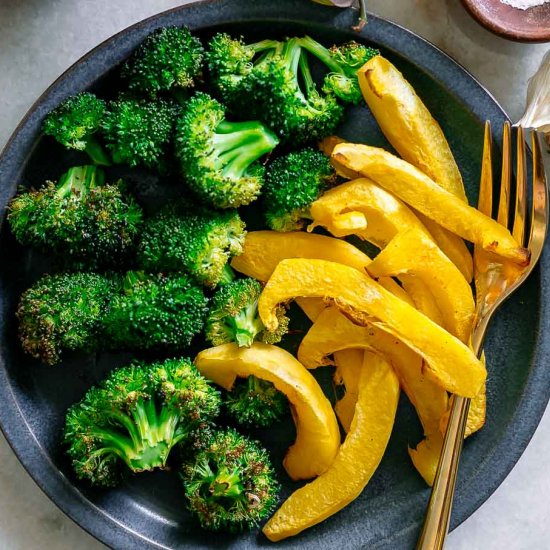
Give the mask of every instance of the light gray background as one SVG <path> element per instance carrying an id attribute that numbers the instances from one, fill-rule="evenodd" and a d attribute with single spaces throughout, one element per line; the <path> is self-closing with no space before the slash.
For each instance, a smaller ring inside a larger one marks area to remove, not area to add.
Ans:
<path id="1" fill-rule="evenodd" d="M 64 70 L 95 45 L 127 26 L 155 13 L 188 2 L 170 0 L 0 0 L 0 148 L 4 144 L 20 119 L 40 93 Z M 469 19 L 457 0 L 369 0 L 370 10 L 413 30 L 437 45 L 464 65 L 488 88 L 515 121 L 522 113 L 527 78 L 534 72 L 549 45 L 523 45 L 508 42 L 493 36 Z M 477 513 L 450 535 L 447 548 L 451 550 L 503 549 L 526 550 L 550 548 L 550 414 L 548 410 L 530 445 L 514 470 L 498 490 Z M 4 439 L 0 435 L 0 549 L 23 550 L 45 549 L 98 550 L 103 547 L 61 513 L 38 488 L 20 465 Z"/>

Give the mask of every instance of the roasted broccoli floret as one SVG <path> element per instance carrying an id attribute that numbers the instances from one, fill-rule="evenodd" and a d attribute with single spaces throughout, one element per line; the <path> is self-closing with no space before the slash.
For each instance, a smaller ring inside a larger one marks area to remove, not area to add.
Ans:
<path id="1" fill-rule="evenodd" d="M 197 93 L 187 104 L 185 109 L 177 124 L 176 141 L 176 155 L 179 159 L 182 172 L 192 190 L 204 201 L 218 208 L 236 207 L 248 204 L 257 198 L 262 186 L 265 169 L 257 160 L 271 152 L 279 142 L 276 136 L 259 121 L 231 122 L 225 119 L 225 107 L 205 93 Z"/>
<path id="2" fill-rule="evenodd" d="M 290 39 L 285 43 L 281 54 L 267 57 L 265 61 L 256 66 L 247 81 L 249 100 L 263 112 L 261 119 L 282 138 L 295 144 L 317 140 L 333 133 L 336 127 L 342 119 L 344 111 L 333 94 L 325 94 L 319 91 L 311 75 L 306 51 L 302 49 L 298 39 Z"/>
<path id="3" fill-rule="evenodd" d="M 253 375 L 245 379 L 237 379 L 231 391 L 227 392 L 224 399 L 225 407 L 228 413 L 237 423 L 246 427 L 268 427 L 281 420 L 283 416 L 288 410 L 288 401 L 284 394 L 275 388 L 271 382 L 259 379 Z"/>
<path id="4" fill-rule="evenodd" d="M 256 340 L 272 344 L 279 342 L 287 331 L 289 320 L 286 316 L 284 306 L 279 307 L 277 318 L 279 322 L 277 330 L 272 332 L 266 330 L 258 314 L 258 302 L 262 289 L 259 282 L 251 278 L 236 279 L 221 286 L 216 292 L 212 300 L 206 323 L 206 336 L 210 343 L 215 346 L 235 341 L 240 346 L 250 346 Z"/>
<path id="5" fill-rule="evenodd" d="M 111 298 L 116 291 L 116 281 L 93 273 L 68 274 L 46 275 L 22 294 L 16 314 L 19 322 L 19 335 L 24 351 L 45 363 L 52 365 L 60 361 L 62 351 L 92 351 L 99 347 L 102 320 Z"/>
<path id="6" fill-rule="evenodd" d="M 235 342 L 240 346 L 249 346 L 256 340 L 272 344 L 279 342 L 288 329 L 289 320 L 283 305 L 278 308 L 277 315 L 279 323 L 276 331 L 271 332 L 266 329 L 258 315 L 258 302 L 262 289 L 259 282 L 251 278 L 236 279 L 223 285 L 216 291 L 207 317 L 205 333 L 207 340 L 214 346 Z M 269 382 L 251 376 L 245 381 L 239 380 L 227 395 L 226 406 L 228 413 L 240 424 L 247 426 L 268 426 L 280 419 L 286 408 L 286 397 Z"/>
<path id="7" fill-rule="evenodd" d="M 104 328 L 110 347 L 117 349 L 160 349 L 179 350 L 188 346 L 195 335 L 203 329 L 206 312 L 207 300 L 201 287 L 197 286 L 186 274 L 178 273 L 164 275 L 160 274 L 153 275 L 133 271 L 127 273 L 122 282 L 122 289 L 113 299 L 103 322 Z"/>
<path id="8" fill-rule="evenodd" d="M 122 76 L 128 80 L 130 89 L 139 92 L 144 92 L 154 96 L 161 91 L 193 88 L 201 70 L 203 58 L 203 48 L 198 38 L 194 37 L 187 27 L 171 27 L 160 29 L 149 35 L 141 44 L 123 67 Z"/>
<path id="9" fill-rule="evenodd" d="M 18 241 L 25 245 L 35 246 L 48 253 L 53 253 L 66 264 L 76 268 L 94 268 L 118 264 L 126 259 L 128 252 L 132 250 L 136 236 L 140 231 L 142 219 L 142 210 L 120 181 L 114 184 L 104 185 L 104 175 L 102 170 L 94 166 L 81 166 L 72 168 L 62 176 L 57 184 L 49 182 L 42 188 L 20 194 L 11 201 L 8 211 L 8 219 L 11 229 Z"/>
<path id="10" fill-rule="evenodd" d="M 282 42 L 274 40 L 265 40 L 247 45 L 242 38 L 234 38 L 226 33 L 217 33 L 209 42 L 206 57 L 211 82 L 215 92 L 219 95 L 224 102 L 231 107 L 239 107 L 238 93 L 243 91 L 242 86 L 246 78 L 252 72 L 254 65 L 266 60 L 266 56 L 271 55 L 282 48 Z"/>
<path id="11" fill-rule="evenodd" d="M 267 225 L 272 229 L 278 231 L 289 231 L 301 229 L 309 215 L 309 207 L 330 184 L 334 182 L 336 175 L 327 157 L 317 150 L 306 148 L 278 158 L 272 162 L 268 168 L 263 196 L 264 209 Z"/>
<path id="12" fill-rule="evenodd" d="M 331 71 L 325 76 L 323 90 L 328 93 L 332 92 L 343 101 L 356 104 L 362 103 L 363 99 L 356 73 L 367 61 L 380 53 L 376 49 L 351 41 L 340 46 L 334 46 L 329 49 L 307 35 L 299 41 L 301 46 L 315 56 Z"/>
<path id="13" fill-rule="evenodd" d="M 185 446 L 191 445 L 193 440 L 218 415 L 220 402 L 219 393 L 200 375 L 189 359 L 170 359 L 163 362 L 148 364 L 137 362 L 114 371 L 99 386 L 91 388 L 83 399 L 68 410 L 64 432 L 64 440 L 77 477 L 99 486 L 112 486 L 116 485 L 124 471 L 141 472 L 165 467 L 171 451 L 176 445 Z"/>
<path id="14" fill-rule="evenodd" d="M 43 123 L 43 129 L 44 133 L 53 137 L 66 148 L 86 151 L 95 164 L 104 165 L 110 165 L 110 159 L 94 135 L 100 128 L 106 109 L 106 103 L 91 93 L 85 92 L 70 97 L 47 115 Z"/>
<path id="15" fill-rule="evenodd" d="M 217 90 L 234 112 L 247 112 L 248 116 L 262 120 L 281 138 L 294 143 L 305 142 L 322 138 L 332 133 L 343 116 L 343 108 L 338 102 L 334 94 L 326 94 L 319 91 L 312 78 L 306 52 L 302 48 L 299 40 L 295 38 L 283 42 L 267 41 L 248 46 L 240 40 L 232 40 L 226 35 L 219 35 L 211 41 L 208 54 L 209 67 L 214 76 L 214 82 Z M 260 56 L 254 57 L 259 50 Z"/>
<path id="16" fill-rule="evenodd" d="M 279 487 L 266 450 L 261 447 L 259 443 L 251 440 L 233 430 L 217 431 L 208 446 L 197 454 L 193 460 L 184 464 L 181 472 L 190 511 L 195 515 L 203 528 L 214 531 L 239 532 L 255 527 L 262 520 L 270 515 L 277 503 Z"/>
<path id="17" fill-rule="evenodd" d="M 243 249 L 245 234 L 245 227 L 236 210 L 214 211 L 188 203 L 180 202 L 165 207 L 155 215 L 146 221 L 138 248 L 138 262 L 142 268 L 152 272 L 173 271 L 186 271 L 203 284 L 212 287 L 233 277 L 228 274 L 227 263 L 232 256 L 240 254 Z"/>
<path id="18" fill-rule="evenodd" d="M 107 147 L 111 151 L 113 162 L 135 166 L 140 165 L 163 172 L 166 168 L 166 159 L 173 136 L 174 122 L 179 109 L 176 103 L 161 98 L 151 101 L 123 96 L 116 100 L 110 102 L 102 123 L 102 128 Z"/>

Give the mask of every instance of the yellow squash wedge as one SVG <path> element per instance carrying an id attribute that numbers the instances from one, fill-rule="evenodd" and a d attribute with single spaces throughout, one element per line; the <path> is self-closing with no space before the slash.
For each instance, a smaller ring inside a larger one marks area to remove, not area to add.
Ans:
<path id="1" fill-rule="evenodd" d="M 358 71 L 358 77 L 365 100 L 386 137 L 402 158 L 426 174 L 440 186 L 467 203 L 467 199 L 461 175 L 449 145 L 440 127 L 412 87 L 394 65 L 382 56 L 375 56 Z M 469 283 L 473 275 L 473 264 L 471 255 L 462 240 L 437 224 L 421 217 L 420 218 L 444 253 L 455 263 Z M 337 142 L 333 142 L 332 149 L 336 146 Z"/>
<path id="2" fill-rule="evenodd" d="M 296 302 L 298 305 L 306 315 L 310 321 L 314 322 L 318 317 L 326 308 L 331 306 L 331 303 L 325 301 L 321 298 L 317 298 L 296 298 Z"/>
<path id="3" fill-rule="evenodd" d="M 442 188 L 429 177 L 407 162 L 382 149 L 361 144 L 341 143 L 335 147 L 331 158 L 337 163 L 345 166 L 371 179 L 379 185 L 397 196 L 404 202 L 450 231 L 519 265 L 526 266 L 529 262 L 529 254 L 526 249 L 521 248 L 506 228 Z"/>
<path id="4" fill-rule="evenodd" d="M 364 351 L 360 349 L 345 349 L 334 353 L 334 360 L 336 367 L 333 378 L 336 385 L 343 385 L 345 392 L 342 398 L 336 401 L 334 408 L 337 417 L 346 433 L 349 432 L 353 418 L 357 401 L 359 388 L 359 379 L 365 355 Z"/>
<path id="5" fill-rule="evenodd" d="M 428 285 L 423 280 L 404 274 L 400 274 L 399 279 L 403 286 L 403 288 L 411 298 L 417 310 L 421 312 L 434 322 L 440 326 L 443 326 L 443 315 Z"/>
<path id="6" fill-rule="evenodd" d="M 469 283 L 473 279 L 473 261 L 470 252 L 462 239 L 412 208 L 412 211 L 424 226 L 441 249 L 459 269 Z M 317 221 L 313 225 L 321 225 L 326 227 L 330 232 L 336 236 L 340 233 L 345 233 L 345 226 L 351 227 L 355 222 L 358 230 L 364 226 L 364 222 L 356 211 L 346 217 L 342 215 L 339 221 L 331 226 Z M 347 169 L 333 158 L 332 161 L 335 168 L 340 175 L 351 180 L 362 179 L 360 173 Z M 335 147 L 341 143 L 346 143 L 342 138 L 330 137 L 321 142 L 321 147 L 325 154 L 330 155 Z M 344 202 L 339 209 L 334 206 L 331 207 L 335 213 L 342 212 L 347 212 L 347 206 Z M 367 240 L 367 232 L 361 236 Z M 322 218 L 323 212 L 317 214 Z M 325 218 L 328 213 L 324 212 Z"/>
<path id="7" fill-rule="evenodd" d="M 380 248 L 384 248 L 387 244 L 398 232 L 411 228 L 416 228 L 427 233 L 426 229 L 414 213 L 400 200 L 369 179 L 363 177 L 347 182 L 327 191 L 310 206 L 310 213 L 313 220 L 312 225 L 318 225 L 325 228 L 336 237 L 343 237 L 354 234 L 370 242 Z"/>
<path id="8" fill-rule="evenodd" d="M 424 358 L 431 373 L 446 390 L 462 396 L 472 397 L 478 392 L 486 377 L 486 370 L 470 349 L 413 307 L 396 297 L 372 279 L 347 266 L 323 260 L 288 259 L 280 262 L 270 278 L 259 299 L 258 310 L 262 321 L 268 330 L 275 330 L 278 325 L 275 307 L 297 297 L 318 297 L 332 299 L 337 307 L 345 312 L 359 324 L 371 324 L 395 336 Z"/>
<path id="9" fill-rule="evenodd" d="M 382 56 L 375 56 L 358 71 L 358 78 L 364 98 L 385 136 L 402 158 L 418 168 L 445 189 L 465 202 L 467 200 L 461 175 L 450 148 L 443 132 L 413 88 L 393 64 Z"/>
<path id="10" fill-rule="evenodd" d="M 356 247 L 345 241 L 321 235 L 301 232 L 256 231 L 247 233 L 242 254 L 233 258 L 231 264 L 234 269 L 240 272 L 263 282 L 268 280 L 276 266 L 281 260 L 291 258 L 310 258 L 327 260 L 344 264 L 354 268 L 363 273 L 371 259 Z M 413 303 L 404 290 L 394 281 L 390 278 L 381 278 L 380 284 L 393 293 L 409 303 Z"/>
<path id="11" fill-rule="evenodd" d="M 443 442 L 443 437 L 437 430 L 429 434 L 421 441 L 417 444 L 416 449 L 408 448 L 409 455 L 413 464 L 424 480 L 429 486 L 433 485 L 441 453 Z"/>
<path id="12" fill-rule="evenodd" d="M 369 326 L 358 326 L 351 321 L 336 308 L 332 306 L 323 311 L 317 318 L 303 339 L 298 351 L 298 356 L 302 364 L 308 368 L 334 364 L 328 357 L 334 353 L 335 364 L 339 364 L 340 354 L 345 350 L 355 351 L 361 349 L 377 353 L 389 359 L 400 380 L 404 390 L 417 412 L 425 433 L 438 432 L 441 417 L 447 409 L 448 398 L 445 390 L 423 374 L 423 362 L 422 358 L 396 338 L 375 327 Z"/>
<path id="13" fill-rule="evenodd" d="M 443 316 L 442 326 L 463 342 L 468 343 L 470 338 L 475 307 L 470 285 L 452 262 L 425 233 L 416 229 L 410 229 L 396 235 L 388 245 L 367 267 L 368 272 L 375 278 L 389 276 L 399 276 L 406 274 L 422 281 L 426 284 L 433 295 Z"/>
<path id="14" fill-rule="evenodd" d="M 338 423 L 331 405 L 313 376 L 287 351 L 272 345 L 256 342 L 247 348 L 231 343 L 204 350 L 197 355 L 195 362 L 198 370 L 206 377 L 228 390 L 232 387 L 237 377 L 247 377 L 251 375 L 270 382 L 287 397 L 291 405 L 296 426 L 296 441 L 289 449 L 284 459 L 283 464 L 289 476 L 295 480 L 312 478 L 325 472 L 333 462 L 340 444 L 340 437 Z"/>
<path id="15" fill-rule="evenodd" d="M 482 428 L 485 422 L 486 416 L 486 388 L 484 385 L 481 390 L 471 401 L 468 414 L 468 418 L 465 433 L 465 438 Z M 440 432 L 443 436 L 445 434 L 450 413 L 450 409 L 452 401 L 452 397 L 450 398 L 448 410 L 443 415 L 440 421 Z"/>
<path id="16" fill-rule="evenodd" d="M 473 277 L 473 259 L 463 239 L 444 228 L 432 220 L 420 213 L 415 211 L 416 215 L 430 233 L 433 239 L 443 252 L 456 266 L 460 271 L 466 280 L 470 283 Z"/>
<path id="17" fill-rule="evenodd" d="M 330 468 L 318 478 L 293 493 L 281 506 L 263 528 L 263 532 L 270 541 L 278 541 L 294 535 L 320 522 L 341 510 L 360 495 L 380 463 L 391 435 L 399 397 L 399 382 L 390 364 L 382 357 L 373 355 L 365 359 L 367 363 L 362 369 L 358 384 L 358 397 L 353 420 L 346 438 Z"/>

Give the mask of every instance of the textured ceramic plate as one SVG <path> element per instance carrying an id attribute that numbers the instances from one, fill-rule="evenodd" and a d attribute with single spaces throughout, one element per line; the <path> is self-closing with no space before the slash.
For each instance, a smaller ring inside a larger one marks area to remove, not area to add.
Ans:
<path id="1" fill-rule="evenodd" d="M 252 38 L 308 33 L 328 44 L 358 38 L 377 47 L 402 70 L 444 128 L 462 171 L 471 201 L 476 200 L 484 119 L 491 119 L 496 129 L 507 118 L 489 94 L 455 62 L 424 40 L 393 24 L 372 16 L 360 37 L 349 30 L 356 13 L 326 8 L 304 0 L 224 0 L 195 4 L 161 14 L 119 33 L 80 60 L 43 94 L 17 129 L 0 159 L 0 212 L 20 185 L 40 184 L 44 179 L 57 177 L 69 164 L 84 161 L 39 135 L 42 116 L 67 96 L 84 89 L 107 91 L 116 86 L 116 67 L 149 32 L 161 26 L 187 24 L 205 37 L 220 29 Z M 47 266 L 47 261 L 19 247 L 4 226 L 0 235 L 0 421 L 3 431 L 31 476 L 62 510 L 100 540 L 116 548 L 206 548 L 215 547 L 250 548 L 270 544 L 255 532 L 235 537 L 203 533 L 185 511 L 181 487 L 175 471 L 138 475 L 114 491 L 91 490 L 75 480 L 59 444 L 64 411 L 111 368 L 124 364 L 127 355 L 69 356 L 63 365 L 52 369 L 40 365 L 22 354 L 16 338 L 14 310 L 18 296 Z M 498 315 L 486 342 L 489 370 L 487 427 L 465 443 L 452 524 L 453 528 L 476 510 L 503 480 L 521 454 L 537 426 L 550 394 L 550 374 L 541 361 L 550 351 L 542 333 L 548 326 L 548 258 L 544 256 L 539 269 Z M 420 427 L 411 406 L 402 399 L 391 441 L 378 471 L 360 498 L 341 513 L 297 537 L 279 544 L 283 547 L 326 549 L 338 548 L 409 548 L 414 544 L 429 492 L 409 461 L 406 444 L 415 444 L 421 436 Z M 340 133 L 349 139 L 387 146 L 366 107 L 352 109 Z M 284 425 L 257 435 L 271 449 L 274 462 L 278 464 L 293 437 L 293 426 Z M 139 192 L 145 195 L 156 185 L 154 179 L 144 174 L 134 182 Z M 285 497 L 296 487 L 280 472 Z"/>

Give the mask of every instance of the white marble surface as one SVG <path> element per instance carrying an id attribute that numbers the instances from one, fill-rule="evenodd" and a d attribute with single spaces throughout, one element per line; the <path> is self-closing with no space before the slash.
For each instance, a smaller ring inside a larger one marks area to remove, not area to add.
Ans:
<path id="1" fill-rule="evenodd" d="M 0 0 L 0 148 L 4 144 L 15 126 L 38 95 L 66 68 L 97 43 L 142 18 L 186 2 L 171 0 L 150 0 L 143 2 L 132 0 Z M 478 27 L 463 11 L 458 0 L 368 0 L 371 10 L 419 33 L 454 57 L 475 75 L 492 93 L 515 120 L 521 115 L 528 75 L 532 74 L 549 45 L 525 45 L 506 42 Z M 547 412 L 530 445 L 514 470 L 492 497 L 469 519 L 449 536 L 448 550 L 499 550 L 503 548 L 515 550 L 535 550 L 550 548 L 550 413 Z M 50 549 L 95 550 L 103 547 L 62 514 L 36 486 L 20 465 L 5 441 L 0 435 L 0 549 L 19 550 Z"/>

